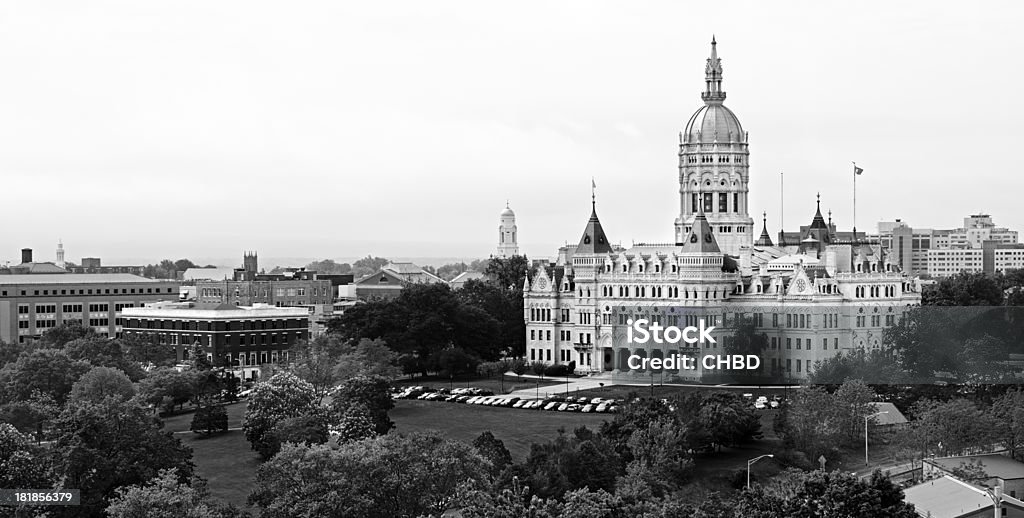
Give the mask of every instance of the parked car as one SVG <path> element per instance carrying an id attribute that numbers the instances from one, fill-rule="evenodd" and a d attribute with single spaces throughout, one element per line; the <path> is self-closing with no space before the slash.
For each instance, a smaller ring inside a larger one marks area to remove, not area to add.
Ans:
<path id="1" fill-rule="evenodd" d="M 769 403 L 770 408 L 775 409 L 779 407 L 779 405 L 780 405 L 778 400 L 771 400 Z"/>
<path id="2" fill-rule="evenodd" d="M 569 406 L 569 403 L 562 403 L 558 406 L 557 410 L 561 412 L 566 410 Z"/>
<path id="3" fill-rule="evenodd" d="M 754 408 L 757 409 L 762 410 L 766 408 L 766 406 L 765 402 L 758 400 L 754 402 Z"/>
<path id="4" fill-rule="evenodd" d="M 559 404 L 557 401 L 553 401 L 548 403 L 542 408 L 545 410 L 552 410 L 556 408 Z"/>
<path id="5" fill-rule="evenodd" d="M 608 405 L 605 403 L 600 403 L 595 409 L 595 411 L 599 413 L 603 413 L 607 411 Z"/>
<path id="6" fill-rule="evenodd" d="M 589 413 L 593 411 L 595 407 L 593 404 L 587 404 L 582 407 L 581 412 L 585 413 Z"/>

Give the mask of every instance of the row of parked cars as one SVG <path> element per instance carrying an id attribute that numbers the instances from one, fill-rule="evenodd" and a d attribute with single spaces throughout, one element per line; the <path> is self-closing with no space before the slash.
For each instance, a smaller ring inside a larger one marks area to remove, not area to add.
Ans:
<path id="1" fill-rule="evenodd" d="M 783 400 L 780 396 L 776 395 L 769 399 L 767 396 L 761 395 L 754 400 L 753 405 L 754 408 L 759 410 L 768 409 L 775 409 L 779 407 Z M 742 396 L 747 399 L 753 399 L 753 394 L 746 393 Z"/>
<path id="2" fill-rule="evenodd" d="M 621 401 L 610 399 L 564 396 L 551 396 L 541 400 L 522 399 L 517 397 L 494 396 L 492 392 L 476 388 L 460 388 L 449 391 L 444 389 L 431 389 L 417 386 L 405 388 L 393 394 L 394 399 L 414 399 L 426 401 L 441 401 L 474 405 L 569 412 L 598 413 L 612 413 L 616 412 Z"/>

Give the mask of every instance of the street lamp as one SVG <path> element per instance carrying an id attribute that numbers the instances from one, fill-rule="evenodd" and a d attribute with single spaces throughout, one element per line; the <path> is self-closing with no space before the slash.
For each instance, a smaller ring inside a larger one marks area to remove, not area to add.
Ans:
<path id="1" fill-rule="evenodd" d="M 865 439 L 865 467 L 869 466 L 868 451 L 868 420 L 872 417 L 883 414 L 890 413 L 887 411 L 883 411 L 865 416 L 864 417 L 865 428 L 864 426 L 865 433 L 864 437 Z"/>
<path id="2" fill-rule="evenodd" d="M 750 487 L 750 469 L 752 465 L 759 460 L 766 457 L 774 457 L 774 454 L 765 454 L 747 461 L 747 480 L 746 487 L 749 491 Z"/>
<path id="3" fill-rule="evenodd" d="M 993 489 L 985 489 L 987 496 L 993 501 L 994 507 L 994 517 L 998 518 L 1002 516 L 1001 512 L 1003 495 L 1001 487 L 997 486 Z"/>

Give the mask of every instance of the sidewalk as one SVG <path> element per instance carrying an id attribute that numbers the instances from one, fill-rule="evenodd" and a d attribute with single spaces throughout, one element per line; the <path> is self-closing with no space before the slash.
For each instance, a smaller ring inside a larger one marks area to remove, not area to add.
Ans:
<path id="1" fill-rule="evenodd" d="M 537 388 L 523 389 L 511 392 L 504 397 L 517 397 L 521 399 L 543 399 L 552 395 L 565 395 L 567 392 L 573 394 L 578 391 L 594 389 L 615 384 L 609 380 L 597 378 L 570 378 L 567 384 L 563 378 L 561 383 L 554 385 L 548 385 Z M 530 379 L 550 381 L 557 381 L 558 378 L 534 376 L 529 376 L 523 375 L 524 378 L 529 377 Z"/>

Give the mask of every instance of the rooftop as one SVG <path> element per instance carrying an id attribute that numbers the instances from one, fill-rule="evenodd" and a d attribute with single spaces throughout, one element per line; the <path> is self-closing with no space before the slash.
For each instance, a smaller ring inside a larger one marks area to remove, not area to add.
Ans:
<path id="1" fill-rule="evenodd" d="M 68 284 L 122 284 L 127 283 L 148 284 L 174 282 L 165 280 L 151 279 L 131 274 L 120 273 L 114 274 L 85 274 L 65 273 L 63 274 L 22 274 L 0 275 L 0 285 L 8 286 L 13 285 Z"/>
<path id="2" fill-rule="evenodd" d="M 908 488 L 904 490 L 905 502 L 914 504 L 917 511 L 921 516 L 929 515 L 933 518 L 960 518 L 992 507 L 992 501 L 984 491 L 950 477 L 946 476 Z"/>
<path id="3" fill-rule="evenodd" d="M 309 309 L 302 307 L 279 307 L 262 304 L 258 304 L 251 306 L 237 306 L 230 304 L 202 303 L 163 302 L 148 305 L 140 308 L 125 308 L 122 312 L 122 317 L 134 317 L 184 319 L 224 319 L 257 318 L 303 317 L 309 316 Z"/>
<path id="4" fill-rule="evenodd" d="M 945 470 L 951 470 L 959 468 L 961 464 L 965 464 L 977 460 L 981 465 L 987 475 L 1005 480 L 1024 479 L 1024 464 L 1001 454 L 988 454 L 984 455 L 978 455 L 925 459 L 930 463 Z"/>

